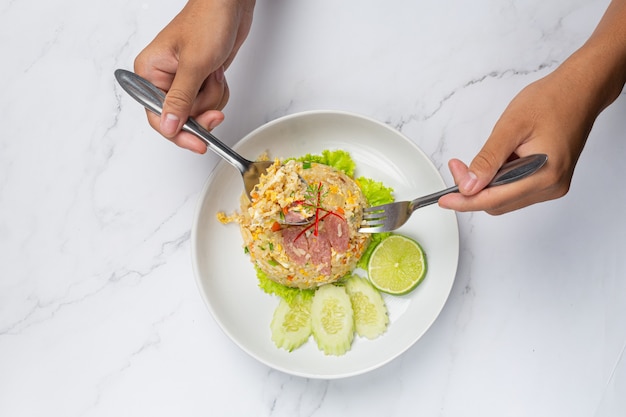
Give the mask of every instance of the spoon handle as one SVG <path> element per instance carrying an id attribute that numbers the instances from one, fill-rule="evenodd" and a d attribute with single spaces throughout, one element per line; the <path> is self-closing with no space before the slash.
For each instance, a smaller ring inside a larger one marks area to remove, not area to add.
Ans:
<path id="1" fill-rule="evenodd" d="M 158 115 L 161 115 L 165 96 L 163 92 L 151 83 L 133 72 L 121 69 L 117 69 L 115 72 L 116 79 L 125 91 L 148 110 Z M 197 121 L 190 117 L 183 126 L 182 129 L 197 136 L 207 144 L 208 148 L 212 150 L 227 161 L 233 165 L 243 173 L 247 169 L 251 162 L 244 158 L 222 142 L 207 130 L 202 127 Z"/>

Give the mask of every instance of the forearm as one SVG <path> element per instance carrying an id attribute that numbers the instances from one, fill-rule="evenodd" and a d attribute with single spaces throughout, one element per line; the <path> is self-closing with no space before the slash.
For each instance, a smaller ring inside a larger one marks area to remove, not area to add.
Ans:
<path id="1" fill-rule="evenodd" d="M 448 165 L 461 192 L 447 195 L 438 200 L 441 206 L 459 211 L 482 210 L 492 214 L 503 214 L 539 202 L 559 198 L 568 192 L 576 163 L 597 116 L 620 95 L 626 81 L 626 0 L 613 0 L 589 40 L 553 72 L 525 87 L 511 102 L 498 121 L 486 142 L 468 167 L 458 159 L 452 159 Z M 546 153 L 549 159 L 545 167 L 528 179 L 501 187 L 485 188 L 496 172 L 511 155 L 525 156 L 534 153 Z"/>
<path id="2" fill-rule="evenodd" d="M 617 98 L 623 89 L 626 82 L 626 0 L 613 0 L 593 33 L 586 43 L 562 64 L 560 68 L 556 71 L 557 75 L 563 75 L 570 79 L 572 87 L 577 89 L 584 98 L 580 103 L 586 103 L 590 112 L 589 117 L 594 118 Z"/>
<path id="3" fill-rule="evenodd" d="M 202 27 L 217 36 L 222 35 L 218 32 L 214 32 L 216 28 L 227 27 L 231 25 L 237 27 L 237 36 L 234 40 L 237 49 L 244 41 L 250 29 L 253 17 L 256 0 L 188 0 L 182 11 L 190 21 L 190 25 L 198 29 Z"/>

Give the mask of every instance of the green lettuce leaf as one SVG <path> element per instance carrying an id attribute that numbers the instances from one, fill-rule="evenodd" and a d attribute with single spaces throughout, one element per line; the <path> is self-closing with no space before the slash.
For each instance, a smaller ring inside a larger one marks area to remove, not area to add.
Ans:
<path id="1" fill-rule="evenodd" d="M 368 264 L 372 253 L 378 244 L 391 235 L 391 232 L 385 232 L 383 233 L 376 233 L 372 234 L 370 238 L 370 242 L 368 246 L 364 251 L 362 256 L 357 263 L 357 267 L 363 269 L 367 271 Z"/>
<path id="2" fill-rule="evenodd" d="M 345 174 L 353 178 L 356 164 L 348 152 L 341 150 L 324 150 L 321 155 L 313 154 L 308 154 L 298 158 L 295 160 L 302 162 L 318 163 L 330 166 L 345 173 Z"/>
<path id="3" fill-rule="evenodd" d="M 375 181 L 371 179 L 363 177 L 358 177 L 357 181 L 370 206 L 376 206 L 393 202 L 394 201 L 393 192 L 393 188 L 385 186 L 382 182 Z"/>
<path id="4" fill-rule="evenodd" d="M 285 300 L 289 304 L 291 305 L 294 299 L 299 295 L 306 297 L 312 297 L 314 294 L 314 290 L 304 290 L 288 287 L 271 280 L 264 272 L 257 267 L 255 267 L 257 276 L 259 282 L 258 285 L 264 292 L 271 295 L 275 295 Z"/>
<path id="5" fill-rule="evenodd" d="M 394 200 L 393 189 L 384 185 L 382 182 L 375 181 L 371 179 L 363 177 L 359 177 L 357 181 L 370 206 L 376 206 L 393 202 Z M 387 232 L 385 233 L 376 233 L 371 235 L 370 242 L 357 264 L 357 267 L 367 270 L 367 266 L 372 253 L 378 244 L 392 233 Z"/>
<path id="6" fill-rule="evenodd" d="M 356 164 L 348 152 L 341 150 L 329 151 L 331 150 L 325 150 L 321 153 L 325 159 L 325 164 L 333 167 L 338 170 L 343 171 L 347 176 L 353 177 L 356 166 Z"/>

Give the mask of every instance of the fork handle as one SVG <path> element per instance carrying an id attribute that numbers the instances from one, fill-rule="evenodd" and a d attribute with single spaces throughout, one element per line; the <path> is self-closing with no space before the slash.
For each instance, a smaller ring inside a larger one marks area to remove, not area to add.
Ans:
<path id="1" fill-rule="evenodd" d="M 504 164 L 496 174 L 491 182 L 486 187 L 491 187 L 511 183 L 526 177 L 534 173 L 546 163 L 547 159 L 547 155 L 543 154 L 535 154 L 524 157 L 522 157 Z M 443 196 L 452 193 L 458 192 L 459 189 L 457 185 L 416 199 L 410 202 L 409 211 L 412 212 L 419 208 L 427 206 L 437 202 Z"/>
<path id="2" fill-rule="evenodd" d="M 409 205 L 409 214 L 416 210 L 423 207 L 436 203 L 442 196 L 452 193 L 458 192 L 459 190 L 458 186 L 455 186 L 424 196 L 411 201 Z"/>

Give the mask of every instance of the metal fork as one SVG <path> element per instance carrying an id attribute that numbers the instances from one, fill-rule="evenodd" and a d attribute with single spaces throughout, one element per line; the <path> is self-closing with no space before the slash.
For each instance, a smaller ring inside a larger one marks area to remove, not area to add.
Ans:
<path id="1" fill-rule="evenodd" d="M 358 231 L 362 233 L 376 233 L 392 231 L 397 229 L 404 224 L 415 210 L 432 204 L 437 202 L 439 198 L 450 193 L 458 192 L 458 186 L 454 186 L 447 189 L 418 198 L 412 201 L 404 201 L 391 203 L 373 207 L 366 208 L 364 211 L 362 226 Z M 510 183 L 526 177 L 532 174 L 542 167 L 547 162 L 547 155 L 543 154 L 534 154 L 514 160 L 503 165 L 488 186 L 491 187 Z"/>

